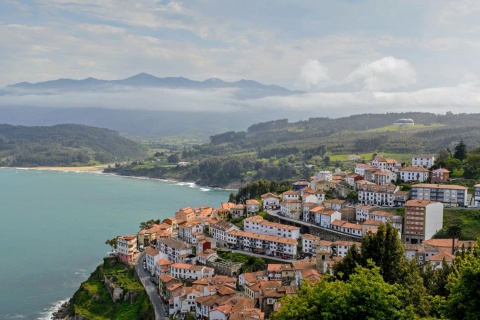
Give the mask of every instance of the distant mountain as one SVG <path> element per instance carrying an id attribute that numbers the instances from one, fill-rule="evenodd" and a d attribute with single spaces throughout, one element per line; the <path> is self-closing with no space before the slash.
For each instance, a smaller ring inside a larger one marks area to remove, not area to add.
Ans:
<path id="1" fill-rule="evenodd" d="M 217 78 L 213 78 L 202 81 L 197 81 L 182 77 L 169 77 L 161 78 L 145 73 L 141 73 L 128 78 L 119 80 L 101 80 L 90 77 L 82 80 L 66 79 L 65 78 L 49 81 L 34 83 L 25 82 L 9 85 L 0 91 L 0 95 L 17 94 L 56 94 L 64 92 L 81 91 L 107 91 L 119 87 L 145 87 L 185 89 L 192 89 L 196 90 L 229 88 L 238 89 L 237 98 L 248 99 L 270 96 L 279 96 L 303 93 L 302 91 L 294 91 L 275 85 L 267 85 L 251 80 L 241 80 L 233 82 L 227 82 Z"/>
<path id="2" fill-rule="evenodd" d="M 31 127 L 0 124 L 0 166 L 59 166 L 84 165 L 94 162 L 106 163 L 131 159 L 143 159 L 146 155 L 144 148 L 134 141 L 121 137 L 118 132 L 112 130 L 73 124 L 65 124 L 46 127 Z"/>

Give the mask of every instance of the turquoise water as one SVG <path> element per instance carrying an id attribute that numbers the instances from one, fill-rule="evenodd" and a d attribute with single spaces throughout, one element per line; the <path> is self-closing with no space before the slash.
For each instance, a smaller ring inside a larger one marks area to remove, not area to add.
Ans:
<path id="1" fill-rule="evenodd" d="M 0 175 L 0 319 L 47 319 L 53 307 L 61 301 L 69 298 L 100 262 L 110 247 L 104 244 L 105 240 L 124 234 L 137 233 L 139 222 L 151 219 L 164 219 L 173 215 L 181 207 L 206 205 L 218 207 L 221 201 L 227 201 L 230 191 L 201 188 L 189 184 L 152 180 L 145 180 L 93 173 L 77 172 L 59 172 L 0 168 Z"/>

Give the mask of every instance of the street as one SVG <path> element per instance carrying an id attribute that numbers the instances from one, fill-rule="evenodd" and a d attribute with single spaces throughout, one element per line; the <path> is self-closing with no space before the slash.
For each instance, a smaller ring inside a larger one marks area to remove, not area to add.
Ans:
<path id="1" fill-rule="evenodd" d="M 144 251 L 139 254 L 135 268 L 138 275 L 147 293 L 154 308 L 155 312 L 155 320 L 169 319 L 165 317 L 165 309 L 164 305 L 159 296 L 157 292 L 157 286 L 150 281 L 150 275 L 148 271 L 143 269 L 143 259 L 145 258 L 146 252 Z"/>

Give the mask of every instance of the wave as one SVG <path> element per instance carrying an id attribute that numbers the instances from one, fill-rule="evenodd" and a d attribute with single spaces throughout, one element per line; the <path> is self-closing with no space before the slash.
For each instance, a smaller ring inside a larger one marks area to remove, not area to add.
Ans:
<path id="1" fill-rule="evenodd" d="M 64 303 L 68 302 L 69 300 L 70 299 L 67 299 L 63 300 L 57 301 L 53 303 L 48 307 L 46 308 L 41 312 L 39 317 L 37 317 L 37 320 L 51 320 L 54 313 L 58 311 Z"/>
<path id="2" fill-rule="evenodd" d="M 211 189 L 207 188 L 200 188 L 200 191 L 205 192 L 211 191 Z"/>

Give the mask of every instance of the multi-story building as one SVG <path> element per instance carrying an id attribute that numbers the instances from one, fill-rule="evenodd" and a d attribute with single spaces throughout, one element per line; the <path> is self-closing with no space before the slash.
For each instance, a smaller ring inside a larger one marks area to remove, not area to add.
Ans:
<path id="1" fill-rule="evenodd" d="M 430 168 L 434 165 L 435 161 L 435 155 L 431 154 L 417 154 L 419 155 L 414 155 L 412 158 L 411 165 L 414 166 L 419 166 L 423 167 Z"/>
<path id="2" fill-rule="evenodd" d="M 262 204 L 263 208 L 264 211 L 269 210 L 274 210 L 279 208 L 280 204 L 280 197 L 274 194 L 270 193 L 266 193 L 266 194 L 261 195 Z"/>
<path id="3" fill-rule="evenodd" d="M 300 218 L 302 214 L 302 201 L 300 200 L 285 200 L 287 201 L 282 201 L 280 204 L 281 213 L 282 215 L 292 219 L 300 219 Z"/>
<path id="4" fill-rule="evenodd" d="M 360 250 L 361 246 L 361 242 L 345 241 L 335 241 L 332 245 L 332 246 L 334 250 L 334 255 L 340 257 L 344 258 L 346 254 L 349 249 L 354 245 Z"/>
<path id="5" fill-rule="evenodd" d="M 305 188 L 301 190 L 302 204 L 309 203 L 315 203 L 319 204 L 324 202 L 322 201 L 325 201 L 325 193 L 321 190 L 316 190 L 309 188 Z"/>
<path id="6" fill-rule="evenodd" d="M 372 160 L 371 164 L 376 167 L 380 169 L 382 169 L 393 170 L 395 166 L 398 166 L 402 164 L 398 161 L 394 159 L 389 159 L 385 158 L 381 155 L 377 155 L 374 160 Z"/>
<path id="7" fill-rule="evenodd" d="M 236 204 L 230 208 L 230 213 L 233 219 L 237 219 L 242 218 L 246 216 L 246 206 L 242 204 Z"/>
<path id="8" fill-rule="evenodd" d="M 286 238 L 293 239 L 298 239 L 300 236 L 300 227 L 271 222 L 264 219 L 260 216 L 255 216 L 244 219 L 244 231 L 249 232 L 260 234 Z"/>
<path id="9" fill-rule="evenodd" d="M 183 241 L 166 238 L 164 239 L 157 239 L 157 248 L 161 255 L 161 258 L 167 259 L 175 263 L 183 262 L 185 257 L 192 254 L 192 249 L 191 245 Z"/>
<path id="10" fill-rule="evenodd" d="M 341 213 L 340 211 L 332 210 L 326 210 L 320 211 L 319 214 L 315 215 L 315 219 L 319 218 L 319 221 L 316 220 L 317 224 L 322 227 L 326 228 L 330 228 L 332 227 L 332 223 L 336 220 L 341 220 Z"/>
<path id="11" fill-rule="evenodd" d="M 414 181 L 423 182 L 427 181 L 428 177 L 429 177 L 429 173 L 428 169 L 425 168 L 420 166 L 409 166 L 407 167 L 403 167 L 399 169 L 400 179 L 405 182 L 409 182 Z"/>
<path id="12" fill-rule="evenodd" d="M 180 220 L 186 220 L 186 221 L 195 219 L 195 212 L 193 208 L 189 207 L 186 207 L 181 209 L 175 213 L 175 218 L 177 221 Z"/>
<path id="13" fill-rule="evenodd" d="M 394 196 L 395 192 L 399 190 L 399 187 L 395 186 L 385 185 L 384 186 L 380 185 L 363 185 L 358 191 L 358 201 L 360 204 L 378 206 L 394 206 Z"/>
<path id="14" fill-rule="evenodd" d="M 467 206 L 467 187 L 455 185 L 427 184 L 417 184 L 411 186 L 410 199 L 415 200 L 427 200 L 441 202 L 447 205 L 462 206 Z"/>
<path id="15" fill-rule="evenodd" d="M 227 240 L 227 232 L 234 230 L 239 230 L 240 228 L 230 222 L 224 221 L 220 221 L 215 224 L 211 226 L 211 230 L 213 238 L 222 243 L 225 243 Z"/>
<path id="16" fill-rule="evenodd" d="M 137 236 L 135 235 L 128 235 L 124 236 L 118 236 L 117 239 L 117 243 L 118 257 L 121 262 L 128 263 L 132 262 L 135 257 L 137 253 Z"/>
<path id="17" fill-rule="evenodd" d="M 382 170 L 375 171 L 373 174 L 373 178 L 372 182 L 373 182 L 378 185 L 390 185 L 393 181 L 395 182 L 397 178 L 397 174 L 396 173 L 389 170 L 382 169 Z"/>
<path id="18" fill-rule="evenodd" d="M 444 168 L 440 168 L 431 171 L 431 182 L 434 183 L 443 183 L 449 181 L 450 177 L 450 171 Z"/>
<path id="19" fill-rule="evenodd" d="M 159 251 L 151 247 L 149 247 L 145 250 L 146 252 L 146 265 L 147 269 L 152 275 L 155 274 L 155 266 L 157 261 L 161 259 L 161 255 L 160 255 Z"/>
<path id="20" fill-rule="evenodd" d="M 369 219 L 369 213 L 375 210 L 375 207 L 371 206 L 363 205 L 357 205 L 355 209 L 356 215 L 356 220 L 359 221 L 365 221 Z"/>
<path id="21" fill-rule="evenodd" d="M 293 239 L 278 237 L 237 230 L 234 230 L 227 233 L 227 241 L 229 246 L 238 249 L 247 251 L 262 250 L 275 256 L 285 256 L 291 258 L 297 254 L 297 240 Z"/>
<path id="22" fill-rule="evenodd" d="M 382 211 L 374 211 L 370 212 L 368 217 L 367 220 L 370 220 L 379 221 L 383 223 L 385 223 L 391 220 L 394 215 L 388 212 Z"/>
<path id="23" fill-rule="evenodd" d="M 337 220 L 332 222 L 332 229 L 336 231 L 349 234 L 354 236 L 361 237 L 363 233 L 362 229 L 362 225 L 358 224 L 351 223 L 347 221 L 341 220 Z"/>
<path id="24" fill-rule="evenodd" d="M 300 196 L 300 193 L 296 191 L 290 190 L 285 192 L 282 195 L 282 199 L 283 201 L 292 200 L 299 200 Z"/>
<path id="25" fill-rule="evenodd" d="M 209 267 L 204 266 L 187 264 L 181 263 L 175 263 L 170 265 L 169 264 L 170 275 L 176 278 L 181 279 L 193 279 L 197 280 L 206 277 L 212 277 L 214 274 L 214 269 Z"/>
<path id="26" fill-rule="evenodd" d="M 259 212 L 260 204 L 257 200 L 253 199 L 248 199 L 250 200 L 246 200 L 246 206 L 247 216 L 250 216 L 255 215 Z"/>
<path id="27" fill-rule="evenodd" d="M 178 238 L 188 243 L 195 244 L 196 244 L 196 238 L 193 233 L 199 232 L 197 233 L 202 233 L 204 232 L 204 228 L 200 221 L 198 220 L 189 220 L 191 221 L 186 221 L 186 222 L 179 225 L 178 230 Z"/>
<path id="28" fill-rule="evenodd" d="M 303 234 L 302 237 L 302 252 L 305 253 L 314 254 L 315 252 L 315 246 L 312 244 L 316 241 L 320 241 L 320 237 L 314 235 L 308 234 Z"/>
<path id="29" fill-rule="evenodd" d="M 443 228 L 443 203 L 426 200 L 409 200 L 405 205 L 405 223 L 404 234 L 405 242 L 411 244 L 421 243 L 425 240 L 431 239 L 434 234 Z"/>
<path id="30" fill-rule="evenodd" d="M 476 207 L 480 207 L 480 184 L 476 184 L 475 186 L 474 184 L 474 194 L 473 205 Z"/>

